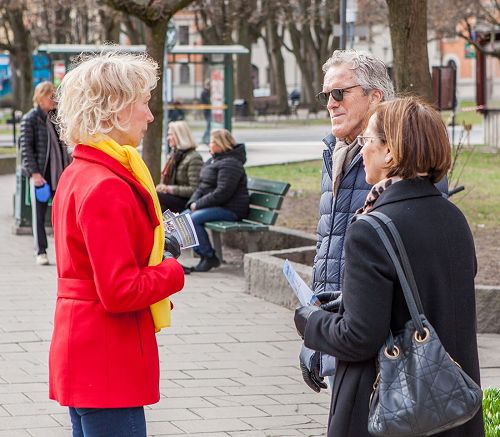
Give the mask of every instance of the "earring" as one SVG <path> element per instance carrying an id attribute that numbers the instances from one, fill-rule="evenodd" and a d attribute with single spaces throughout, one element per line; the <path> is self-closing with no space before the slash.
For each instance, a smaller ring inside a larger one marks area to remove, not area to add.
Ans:
<path id="1" fill-rule="evenodd" d="M 385 163 L 388 163 L 392 161 L 392 156 L 389 154 L 388 153 L 385 157 Z"/>

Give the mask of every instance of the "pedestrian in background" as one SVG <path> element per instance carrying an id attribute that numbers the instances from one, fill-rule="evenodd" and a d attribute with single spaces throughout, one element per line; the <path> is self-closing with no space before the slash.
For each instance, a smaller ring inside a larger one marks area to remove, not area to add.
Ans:
<path id="1" fill-rule="evenodd" d="M 70 161 L 66 145 L 60 141 L 58 133 L 53 123 L 54 112 L 56 105 L 54 100 L 55 86 L 50 82 L 41 82 L 35 88 L 33 99 L 34 107 L 22 117 L 20 130 L 19 145 L 21 153 L 23 175 L 30 179 L 30 191 L 32 214 L 32 224 L 36 261 L 37 265 L 49 265 L 47 252 L 48 245 L 45 227 L 45 220 L 49 199 L 55 192 L 61 174 Z M 44 190 L 43 198 L 37 194 Z"/>
<path id="2" fill-rule="evenodd" d="M 155 331 L 169 324 L 158 319 L 158 305 L 169 304 L 165 299 L 183 288 L 184 276 L 181 265 L 173 258 L 162 259 L 165 240 L 161 210 L 152 177 L 136 149 L 153 119 L 148 103 L 158 80 L 158 65 L 147 56 L 109 52 L 85 59 L 66 74 L 59 88 L 59 120 L 62 138 L 69 144 L 76 144 L 73 154 L 73 161 L 61 177 L 53 205 L 54 235 L 57 265 L 57 298 L 49 360 L 49 397 L 69 408 L 74 437 L 146 437 L 146 425 L 143 405 L 159 402 L 159 359 Z"/>
<path id="3" fill-rule="evenodd" d="M 162 210 L 163 211 L 168 209 L 174 212 L 180 212 L 184 210 L 187 202 L 198 186 L 199 182 L 201 168 L 203 164 L 203 160 L 200 154 L 196 151 L 197 145 L 189 128 L 185 121 L 178 121 L 174 122 L 170 122 L 168 126 L 167 141 L 170 148 L 170 153 L 167 159 L 165 166 L 162 171 L 160 183 L 156 187 Z"/>
<path id="4" fill-rule="evenodd" d="M 210 139 L 212 112 L 210 108 L 204 107 L 203 112 L 204 118 L 206 122 L 206 127 L 202 137 L 202 144 L 208 144 Z M 200 100 L 201 105 L 211 105 L 211 100 L 210 83 L 209 79 L 205 80 L 203 89 L 201 93 Z"/>

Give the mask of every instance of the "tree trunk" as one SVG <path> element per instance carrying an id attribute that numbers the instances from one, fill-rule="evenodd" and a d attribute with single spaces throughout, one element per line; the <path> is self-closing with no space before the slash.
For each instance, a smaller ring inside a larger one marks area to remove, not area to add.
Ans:
<path id="1" fill-rule="evenodd" d="M 108 42 L 119 43 L 121 21 L 121 17 L 117 12 L 106 9 L 100 9 L 99 12 L 100 19 L 102 27 L 104 42 Z"/>
<path id="2" fill-rule="evenodd" d="M 251 59 L 252 47 L 252 39 L 250 35 L 250 31 L 249 24 L 244 22 L 240 22 L 238 28 L 238 44 L 241 44 L 249 50 L 249 54 L 237 56 L 236 67 L 236 76 L 235 80 L 236 86 L 236 97 L 245 100 L 247 104 L 247 108 L 248 116 L 252 117 L 254 114 L 253 91 Z"/>
<path id="3" fill-rule="evenodd" d="M 153 90 L 150 102 L 150 108 L 155 120 L 149 126 L 143 141 L 143 151 L 142 156 L 151 173 L 154 181 L 158 183 L 160 178 L 161 164 L 161 152 L 163 133 L 163 118 L 164 114 L 162 97 L 163 93 L 163 84 L 160 78 L 157 87 Z M 163 62 L 165 38 L 168 21 L 159 21 L 151 25 L 145 25 L 145 39 L 148 53 L 158 64 L 161 72 L 160 77 L 163 77 Z"/>
<path id="4" fill-rule="evenodd" d="M 394 62 L 394 75 L 396 92 L 420 96 L 429 102 L 433 101 L 432 83 L 429 68 L 427 45 L 427 0 L 386 0 L 389 11 L 389 22 Z"/>
<path id="5" fill-rule="evenodd" d="M 266 45 L 271 73 L 271 80 L 273 93 L 278 97 L 278 114 L 290 114 L 290 109 L 288 103 L 288 91 L 286 87 L 286 80 L 283 55 L 281 50 L 282 46 L 278 33 L 277 22 L 274 15 L 271 15 L 266 22 L 266 37 L 265 41 Z"/>
<path id="6" fill-rule="evenodd" d="M 31 40 L 29 32 L 24 26 L 23 17 L 23 11 L 20 7 L 7 12 L 8 21 L 11 27 L 13 35 L 13 46 L 10 52 L 10 63 L 12 70 L 13 102 L 13 107 L 25 113 L 32 107 L 32 57 Z"/>
<path id="7" fill-rule="evenodd" d="M 301 103 L 308 105 L 311 111 L 315 111 L 317 107 L 317 103 L 314 97 L 315 96 L 314 81 L 310 68 L 310 62 L 307 56 L 306 50 L 305 50 L 301 43 L 302 35 L 300 31 L 293 25 L 288 27 L 290 33 L 292 44 L 293 52 L 302 76 L 302 84 L 303 92 L 301 96 Z"/>

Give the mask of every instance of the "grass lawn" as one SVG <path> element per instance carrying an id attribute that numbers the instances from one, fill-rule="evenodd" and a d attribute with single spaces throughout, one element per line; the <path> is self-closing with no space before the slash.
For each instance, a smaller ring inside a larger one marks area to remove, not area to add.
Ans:
<path id="1" fill-rule="evenodd" d="M 464 213 L 472 226 L 500 227 L 500 154 L 487 153 L 476 151 L 466 151 L 461 153 L 457 162 L 449 185 L 453 188 L 456 184 L 465 186 L 465 191 L 456 194 L 451 199 Z M 319 197 L 319 191 L 321 175 L 321 160 L 306 162 L 247 168 L 247 174 L 251 176 L 275 180 L 286 181 L 291 183 L 295 198 L 306 198 L 314 195 Z M 310 212 L 316 214 L 316 210 Z"/>
<path id="2" fill-rule="evenodd" d="M 16 153 L 16 147 L 0 147 L 0 155 L 15 155 Z"/>
<path id="3" fill-rule="evenodd" d="M 300 193 L 318 193 L 320 186 L 322 163 L 320 160 L 302 162 L 287 164 L 280 164 L 267 166 L 251 167 L 246 169 L 247 174 L 254 177 L 282 181 L 291 183 L 291 190 Z"/>
<path id="4" fill-rule="evenodd" d="M 500 154 L 487 153 L 475 151 L 466 151 L 461 153 L 454 170 L 451 178 L 450 185 L 453 188 L 456 184 L 465 186 L 465 191 L 457 194 L 450 199 L 462 210 L 468 219 L 471 225 L 482 225 L 494 227 L 500 227 Z"/>
<path id="5" fill-rule="evenodd" d="M 477 105 L 472 101 L 461 101 L 457 110 L 455 120 L 455 125 L 460 126 L 464 123 L 471 124 L 475 125 L 483 123 L 484 119 L 483 115 L 475 111 L 468 111 L 467 109 Z M 452 116 L 452 111 L 442 111 L 441 114 L 442 118 L 447 124 L 451 124 Z"/>

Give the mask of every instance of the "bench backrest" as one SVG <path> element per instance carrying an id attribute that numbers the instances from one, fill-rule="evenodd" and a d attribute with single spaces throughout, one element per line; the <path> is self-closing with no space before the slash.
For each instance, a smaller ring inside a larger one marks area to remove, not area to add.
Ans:
<path id="1" fill-rule="evenodd" d="M 268 225 L 274 225 L 278 216 L 278 211 L 281 207 L 284 198 L 290 187 L 289 183 L 256 178 L 248 178 L 247 186 L 250 194 L 250 210 L 248 220 Z"/>

